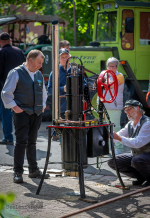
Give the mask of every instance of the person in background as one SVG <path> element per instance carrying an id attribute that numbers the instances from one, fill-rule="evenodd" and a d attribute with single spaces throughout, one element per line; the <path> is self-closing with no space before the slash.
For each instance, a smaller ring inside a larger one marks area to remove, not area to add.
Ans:
<path id="1" fill-rule="evenodd" d="M 59 50 L 59 58 L 60 66 L 59 64 L 60 76 L 60 95 L 65 95 L 66 93 L 66 68 L 65 70 L 67 60 L 70 56 L 69 51 L 65 48 L 63 48 Z M 66 110 L 66 98 L 61 98 L 61 116 L 64 120 L 65 116 L 65 114 L 64 114 Z M 53 72 L 51 72 L 49 77 L 48 86 L 48 94 L 51 95 L 52 95 L 52 82 L 53 82 L 52 80 Z M 53 134 L 53 140 L 55 141 L 59 140 L 59 136 L 58 136 L 55 131 Z M 69 60 L 68 62 L 67 69 L 67 73 L 71 73 L 71 69 L 69 64 Z"/>
<path id="2" fill-rule="evenodd" d="M 65 48 L 69 51 L 70 51 L 70 42 L 66 40 L 62 40 L 61 42 L 60 40 L 59 47 L 60 49 Z"/>
<path id="3" fill-rule="evenodd" d="M 42 174 L 37 165 L 36 156 L 36 143 L 38 130 L 40 127 L 42 119 L 42 114 L 46 105 L 47 94 L 42 73 L 39 70 L 42 66 L 45 57 L 41 51 L 35 49 L 30 51 L 27 56 L 26 62 L 10 71 L 7 78 L 3 88 L 1 96 L 5 107 L 13 109 L 13 117 L 15 130 L 16 140 L 16 144 L 14 150 L 14 183 L 23 183 L 23 176 L 22 178 L 25 150 L 29 166 L 29 178 L 41 178 Z M 46 174 L 45 178 L 49 178 L 49 174 Z"/>
<path id="4" fill-rule="evenodd" d="M 120 141 L 122 144 L 131 148 L 132 154 L 130 153 L 125 153 L 117 155 L 116 158 L 117 165 L 120 173 L 122 173 L 129 177 L 134 178 L 137 180 L 132 182 L 133 185 L 142 185 L 143 187 L 150 186 L 150 118 L 144 115 L 143 106 L 139 101 L 135 100 L 129 100 L 124 103 L 126 104 L 125 105 L 124 110 L 129 120 L 125 127 L 118 132 L 117 133 L 113 132 L 113 139 Z M 114 165 L 114 161 L 115 160 L 111 159 L 108 161 L 108 165 L 113 169 L 115 169 Z"/>
<path id="5" fill-rule="evenodd" d="M 1 92 L 5 82 L 8 74 L 10 70 L 20 65 L 26 60 L 24 55 L 22 51 L 18 48 L 11 45 L 11 40 L 9 34 L 5 32 L 3 32 L 0 36 L 0 43 L 1 47 L 0 52 L 0 92 Z M 0 144 L 11 145 L 13 145 L 13 137 L 12 130 L 13 132 L 12 119 L 12 113 L 11 109 L 5 108 L 1 98 L 0 96 L 0 111 L 1 115 L 2 127 L 4 137 L 3 138 L 0 142 Z"/>
<path id="6" fill-rule="evenodd" d="M 119 131 L 121 127 L 120 126 L 120 122 L 121 112 L 123 108 L 123 99 L 124 81 L 124 77 L 122 73 L 118 72 L 119 60 L 114 57 L 110 57 L 107 61 L 106 66 L 107 64 L 107 70 L 110 70 L 114 72 L 117 78 L 118 82 L 118 93 L 116 98 L 114 102 L 110 103 L 104 103 L 105 106 L 109 115 L 111 123 L 114 123 L 115 125 L 114 130 L 115 132 Z M 122 143 L 119 142 L 115 143 L 116 151 L 115 149 L 116 154 L 120 152 L 121 144 Z M 110 93 L 108 91 L 105 98 L 107 101 L 111 99 Z M 111 88 L 111 92 L 113 93 L 114 88 L 113 86 L 109 88 Z M 109 80 L 110 83 L 112 79 L 112 78 L 110 75 Z"/>

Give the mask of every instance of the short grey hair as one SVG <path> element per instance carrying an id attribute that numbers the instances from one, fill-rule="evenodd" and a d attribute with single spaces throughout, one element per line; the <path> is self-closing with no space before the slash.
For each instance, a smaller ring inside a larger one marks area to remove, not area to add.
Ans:
<path id="1" fill-rule="evenodd" d="M 139 111 L 143 116 L 145 113 L 145 111 L 141 108 L 139 106 Z M 137 111 L 137 106 L 135 106 L 134 107 Z"/>
<path id="2" fill-rule="evenodd" d="M 143 115 L 145 114 L 145 111 L 141 108 L 139 108 L 139 112 Z"/>
<path id="3" fill-rule="evenodd" d="M 44 60 L 45 57 L 43 53 L 39 50 L 35 49 L 31 50 L 28 54 L 26 58 L 26 59 L 28 62 L 30 58 L 35 59 L 38 55 L 42 55 L 41 56 Z"/>
<path id="4" fill-rule="evenodd" d="M 114 57 L 110 57 L 107 61 L 106 63 L 108 68 L 108 66 L 111 62 L 112 63 L 116 64 L 117 67 L 117 69 L 120 63 L 118 59 Z"/>

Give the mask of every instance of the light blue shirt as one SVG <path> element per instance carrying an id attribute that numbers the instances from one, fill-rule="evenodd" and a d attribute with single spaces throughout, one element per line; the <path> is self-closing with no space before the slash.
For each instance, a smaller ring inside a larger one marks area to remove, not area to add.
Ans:
<path id="1" fill-rule="evenodd" d="M 149 143 L 150 141 L 150 121 L 148 121 L 144 123 L 141 128 L 139 132 L 138 136 L 137 136 L 134 138 L 129 138 L 128 133 L 128 124 L 126 124 L 126 126 L 118 132 L 116 133 L 121 136 L 122 136 L 122 140 L 121 142 L 122 144 L 131 148 L 140 148 Z M 136 129 L 140 124 L 140 119 L 136 126 L 134 126 L 134 122 L 132 120 L 132 125 L 134 129 L 134 133 Z M 116 141 L 118 140 L 113 140 Z"/>

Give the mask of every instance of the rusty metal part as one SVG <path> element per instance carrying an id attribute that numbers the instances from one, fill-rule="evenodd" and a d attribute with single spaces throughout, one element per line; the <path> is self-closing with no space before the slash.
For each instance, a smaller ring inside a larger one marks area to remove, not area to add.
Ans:
<path id="1" fill-rule="evenodd" d="M 83 120 L 75 121 L 70 120 L 62 119 L 61 116 L 59 120 L 55 120 L 56 125 L 61 124 L 59 123 L 66 124 L 79 124 L 79 126 L 82 126 L 84 123 L 86 126 L 86 123 L 90 123 L 88 125 L 90 126 L 95 125 L 93 126 L 98 125 L 98 120 L 97 119 L 91 120 L 81 121 Z"/>
<path id="2" fill-rule="evenodd" d="M 71 112 L 71 110 L 67 110 L 66 112 L 65 110 L 65 120 L 68 120 L 68 116 Z"/>
<path id="3" fill-rule="evenodd" d="M 86 68 L 84 68 L 84 71 L 86 71 L 92 74 L 97 76 L 98 77 L 100 75 L 91 71 Z"/>
<path id="4" fill-rule="evenodd" d="M 150 186 L 147 187 L 143 188 L 142 188 L 135 191 L 130 192 L 126 194 L 121 195 L 110 199 L 96 204 L 91 206 L 86 207 L 82 209 L 76 211 L 69 214 L 64 215 L 59 217 L 60 218 L 65 218 L 73 216 L 87 211 L 92 210 L 99 207 L 106 205 L 110 203 L 112 203 L 119 200 L 129 197 L 132 195 L 133 195 L 146 191 L 150 190 Z"/>

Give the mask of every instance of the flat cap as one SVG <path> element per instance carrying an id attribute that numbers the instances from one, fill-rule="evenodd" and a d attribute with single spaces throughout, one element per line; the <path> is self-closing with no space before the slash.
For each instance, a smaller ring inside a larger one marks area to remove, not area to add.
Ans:
<path id="1" fill-rule="evenodd" d="M 125 104 L 124 108 L 132 106 L 140 106 L 138 107 L 143 108 L 143 106 L 139 101 L 135 100 L 127 100 L 125 103 Z"/>
<path id="2" fill-rule="evenodd" d="M 9 40 L 10 39 L 10 35 L 6 32 L 2 32 L 4 33 L 1 33 L 0 38 L 0 40 Z"/>
<path id="3" fill-rule="evenodd" d="M 68 49 L 64 48 L 63 48 L 59 50 L 59 54 L 60 56 L 64 53 L 70 54 L 69 53 Z"/>

